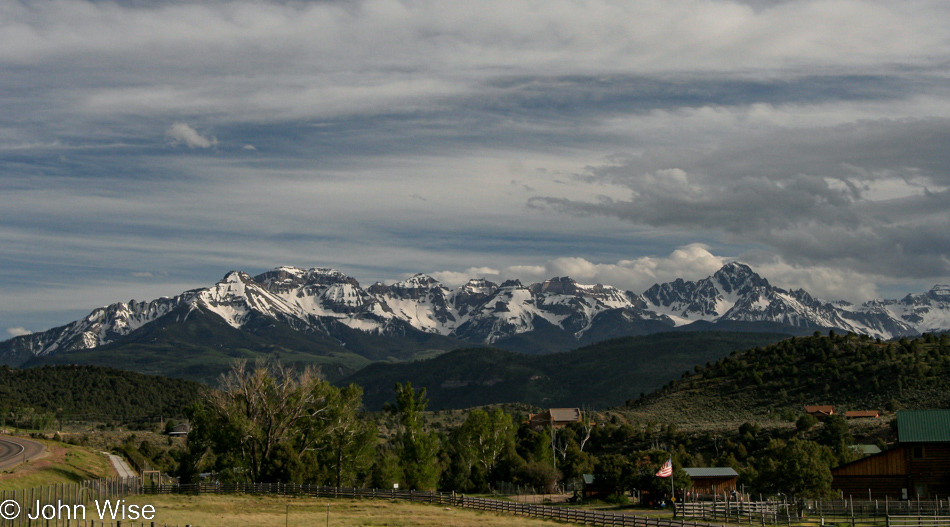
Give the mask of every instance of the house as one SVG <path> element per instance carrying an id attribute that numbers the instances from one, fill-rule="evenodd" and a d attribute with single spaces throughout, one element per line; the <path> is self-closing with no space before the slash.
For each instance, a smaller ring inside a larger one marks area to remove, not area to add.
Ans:
<path id="1" fill-rule="evenodd" d="M 609 493 L 604 493 L 597 485 L 595 476 L 591 474 L 582 474 L 583 484 L 583 488 L 582 495 L 584 499 L 587 499 L 606 496 Z"/>
<path id="2" fill-rule="evenodd" d="M 858 411 L 845 411 L 845 417 L 849 419 L 858 418 L 877 418 L 880 416 L 880 412 L 877 410 L 862 410 Z"/>
<path id="3" fill-rule="evenodd" d="M 190 431 L 189 425 L 182 423 L 183 424 L 178 424 L 172 427 L 171 431 L 167 432 L 169 436 L 186 436 Z"/>
<path id="4" fill-rule="evenodd" d="M 690 476 L 692 483 L 692 493 L 700 495 L 720 495 L 728 494 L 737 489 L 737 479 L 739 475 L 735 470 L 730 467 L 687 467 L 682 469 Z"/>
<path id="5" fill-rule="evenodd" d="M 832 488 L 842 492 L 844 496 L 866 496 L 871 492 L 871 499 L 917 499 L 950 494 L 950 410 L 915 410 L 897 412 L 898 441 L 895 446 L 887 450 L 832 469 Z"/>
<path id="6" fill-rule="evenodd" d="M 804 406 L 805 413 L 812 415 L 819 420 L 824 420 L 825 417 L 835 414 L 834 406 L 830 405 L 812 405 L 810 406 Z"/>
<path id="7" fill-rule="evenodd" d="M 547 427 L 551 427 L 555 429 L 562 428 L 570 423 L 581 422 L 581 410 L 577 408 L 551 408 L 542 413 L 530 415 L 528 421 L 529 426 L 533 429 L 539 431 Z"/>

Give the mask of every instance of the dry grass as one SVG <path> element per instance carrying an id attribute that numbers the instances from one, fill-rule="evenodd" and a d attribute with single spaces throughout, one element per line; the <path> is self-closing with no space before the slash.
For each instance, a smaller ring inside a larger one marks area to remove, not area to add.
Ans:
<path id="1" fill-rule="evenodd" d="M 454 507 L 382 500 L 334 500 L 306 498 L 237 495 L 224 496 L 139 496 L 127 499 L 129 503 L 154 505 L 156 511 L 155 522 L 161 524 L 203 527 L 270 527 L 286 525 L 290 527 L 310 527 L 327 525 L 327 512 L 329 503 L 329 525 L 373 527 L 394 526 L 509 527 L 526 525 L 549 526 L 562 525 L 555 522 L 462 509 Z"/>
<path id="2" fill-rule="evenodd" d="M 89 479 L 115 476 L 115 472 L 107 457 L 96 451 L 55 441 L 33 439 L 44 444 L 47 450 L 44 456 L 0 472 L 0 490 L 31 488 L 63 483 L 74 483 Z"/>

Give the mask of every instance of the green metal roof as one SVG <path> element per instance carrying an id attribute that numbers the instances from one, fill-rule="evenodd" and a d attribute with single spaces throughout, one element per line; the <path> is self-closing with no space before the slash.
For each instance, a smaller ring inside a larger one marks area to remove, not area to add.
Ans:
<path id="1" fill-rule="evenodd" d="M 950 442 L 950 410 L 903 410 L 897 412 L 899 443 L 932 442 Z"/>
<path id="2" fill-rule="evenodd" d="M 730 477 L 739 475 L 735 470 L 730 467 L 687 467 L 683 469 L 690 477 Z"/>

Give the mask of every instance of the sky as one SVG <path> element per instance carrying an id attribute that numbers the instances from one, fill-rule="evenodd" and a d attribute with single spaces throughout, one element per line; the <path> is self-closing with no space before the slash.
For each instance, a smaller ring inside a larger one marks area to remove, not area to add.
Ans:
<path id="1" fill-rule="evenodd" d="M 282 265 L 337 268 L 367 285 L 425 272 L 454 287 L 473 277 L 531 282 L 567 274 L 582 283 L 606 283 L 639 293 L 658 281 L 705 278 L 727 261 L 743 261 L 779 288 L 803 288 L 822 299 L 858 302 L 917 293 L 950 281 L 950 4 L 944 1 L 739 0 L 559 0 L 175 1 L 0 0 L 0 339 L 66 324 L 103 305 L 132 299 L 147 300 L 213 284 L 232 269 L 256 274 Z"/>

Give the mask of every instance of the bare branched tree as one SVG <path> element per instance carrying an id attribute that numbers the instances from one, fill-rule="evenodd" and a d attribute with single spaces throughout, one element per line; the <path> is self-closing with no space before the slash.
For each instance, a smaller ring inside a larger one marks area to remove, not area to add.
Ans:
<path id="1" fill-rule="evenodd" d="M 265 363 L 257 362 L 253 368 L 249 368 L 246 361 L 238 361 L 220 380 L 221 390 L 210 392 L 207 402 L 212 412 L 232 429 L 242 454 L 247 460 L 251 478 L 257 481 L 266 462 L 281 444 L 294 449 L 300 455 L 327 436 L 331 412 L 328 403 L 329 385 L 321 379 L 318 370 L 308 366 L 301 374 L 276 362 Z"/>

